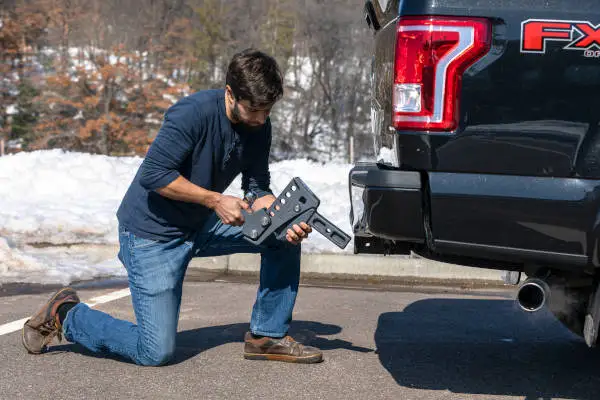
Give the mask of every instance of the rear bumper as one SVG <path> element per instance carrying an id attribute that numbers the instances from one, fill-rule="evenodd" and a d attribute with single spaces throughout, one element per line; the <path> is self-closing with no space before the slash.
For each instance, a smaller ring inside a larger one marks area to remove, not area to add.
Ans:
<path id="1" fill-rule="evenodd" d="M 375 164 L 359 164 L 349 172 L 349 181 L 351 204 L 351 224 L 354 235 L 354 252 L 376 254 L 408 254 L 412 251 L 432 257 L 464 257 L 480 260 L 498 261 L 498 267 L 504 264 L 519 265 L 534 263 L 568 269 L 575 267 L 599 267 L 600 241 L 600 181 L 569 178 L 546 178 L 523 176 L 406 171 L 386 169 Z"/>
<path id="2" fill-rule="evenodd" d="M 350 219 L 355 239 L 354 253 L 407 253 L 410 243 L 425 243 L 425 236 L 423 207 L 424 201 L 421 175 L 417 172 L 382 169 L 375 164 L 358 164 L 349 172 L 349 183 L 351 203 Z"/>

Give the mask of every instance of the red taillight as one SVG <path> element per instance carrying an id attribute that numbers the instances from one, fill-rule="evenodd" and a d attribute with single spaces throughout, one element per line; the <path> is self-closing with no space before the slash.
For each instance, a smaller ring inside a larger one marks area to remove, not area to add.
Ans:
<path id="1" fill-rule="evenodd" d="M 399 20 L 397 28 L 397 37 L 395 59 L 395 71 L 393 93 L 393 125 L 396 129 L 415 130 L 452 131 L 457 128 L 459 119 L 459 99 L 462 77 L 466 69 L 486 54 L 490 50 L 491 30 L 488 20 L 479 18 L 429 17 L 404 17 Z"/>

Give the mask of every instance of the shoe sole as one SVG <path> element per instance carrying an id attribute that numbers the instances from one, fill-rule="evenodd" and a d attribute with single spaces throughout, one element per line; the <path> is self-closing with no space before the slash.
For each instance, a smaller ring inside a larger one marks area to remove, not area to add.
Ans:
<path id="1" fill-rule="evenodd" d="M 25 338 L 25 327 L 30 320 L 29 318 L 25 323 L 23 328 L 22 329 L 22 343 L 25 348 L 30 354 L 34 354 L 38 355 L 43 353 L 46 347 L 43 348 L 39 351 L 34 351 L 29 348 L 26 343 Z M 43 307 L 41 307 L 39 312 L 32 317 L 33 318 L 37 316 L 51 303 L 64 291 L 67 290 L 72 290 L 74 289 L 68 287 L 62 289 L 56 293 L 45 303 Z"/>
<path id="2" fill-rule="evenodd" d="M 44 349 L 43 347 L 40 351 L 35 351 L 29 348 L 25 340 L 25 328 L 26 327 L 22 328 L 22 343 L 25 348 L 29 354 L 33 354 L 38 355 L 43 353 Z M 27 320 L 25 324 L 28 324 L 26 323 L 30 321 L 28 320 Z"/>
<path id="3" fill-rule="evenodd" d="M 244 353 L 244 358 L 250 360 L 275 361 L 279 361 L 293 363 L 298 363 L 309 364 L 322 362 L 323 359 L 322 354 L 307 356 L 302 357 L 289 355 L 275 354 L 264 354 L 248 353 Z"/>

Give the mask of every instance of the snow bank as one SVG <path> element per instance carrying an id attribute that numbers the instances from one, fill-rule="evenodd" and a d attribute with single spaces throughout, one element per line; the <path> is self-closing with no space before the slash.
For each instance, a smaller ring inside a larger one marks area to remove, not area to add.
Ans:
<path id="1" fill-rule="evenodd" d="M 115 243 L 117 239 L 117 222 L 115 216 L 119 203 L 142 160 L 141 158 L 116 158 L 78 153 L 66 153 L 60 150 L 20 153 L 0 158 L 0 236 L 9 237 L 15 241 L 23 243 L 48 243 L 52 244 L 91 243 Z"/>
<path id="2" fill-rule="evenodd" d="M 105 262 L 94 261 L 84 252 L 65 254 L 64 250 L 34 249 L 27 244 L 71 245 L 76 244 L 118 244 L 118 228 L 116 214 L 119 204 L 142 161 L 141 157 L 112 157 L 51 150 L 16 154 L 0 158 L 0 284 L 7 282 L 29 282 L 62 283 L 99 276 L 125 274 L 114 254 Z M 299 159 L 271 164 L 272 188 L 275 194 L 279 194 L 292 177 L 298 176 L 305 181 L 322 202 L 318 211 L 346 232 L 350 233 L 347 177 L 351 164 L 322 164 Z M 352 242 L 343 251 L 316 232 L 303 245 L 303 251 L 309 253 L 351 252 Z M 225 192 L 242 197 L 241 179 L 239 176 Z"/>

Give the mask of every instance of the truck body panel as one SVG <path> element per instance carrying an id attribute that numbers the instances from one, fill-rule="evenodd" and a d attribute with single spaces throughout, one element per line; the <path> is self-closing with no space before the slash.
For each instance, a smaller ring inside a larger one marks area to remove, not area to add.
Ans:
<path id="1" fill-rule="evenodd" d="M 413 221 L 402 226 L 409 211 L 399 212 L 394 199 L 405 198 L 405 189 L 377 191 L 365 185 L 365 215 L 353 229 L 362 238 L 387 240 L 397 248 L 420 248 L 438 254 L 456 254 L 517 263 L 517 267 L 534 262 L 591 273 L 598 267 L 598 230 L 600 158 L 600 32 L 595 32 L 600 23 L 600 10 L 590 0 L 533 2 L 511 1 L 458 1 L 379 0 L 370 2 L 378 27 L 375 33 L 372 78 L 372 114 L 375 149 L 381 173 L 390 174 L 385 170 L 416 171 L 421 178 L 420 201 L 412 201 L 412 213 L 422 219 L 422 230 L 415 230 Z M 487 19 L 491 25 L 492 37 L 490 51 L 465 71 L 461 78 L 459 123 L 457 129 L 447 132 L 395 129 L 392 125 L 396 38 L 398 24 L 404 17 L 474 17 Z M 388 246 L 373 246 L 370 250 L 359 243 L 355 252 L 395 252 Z M 571 48 L 578 43 L 584 43 L 587 48 Z M 533 50 L 531 46 L 539 42 L 541 49 Z M 417 239 L 414 232 L 421 232 Z"/>

